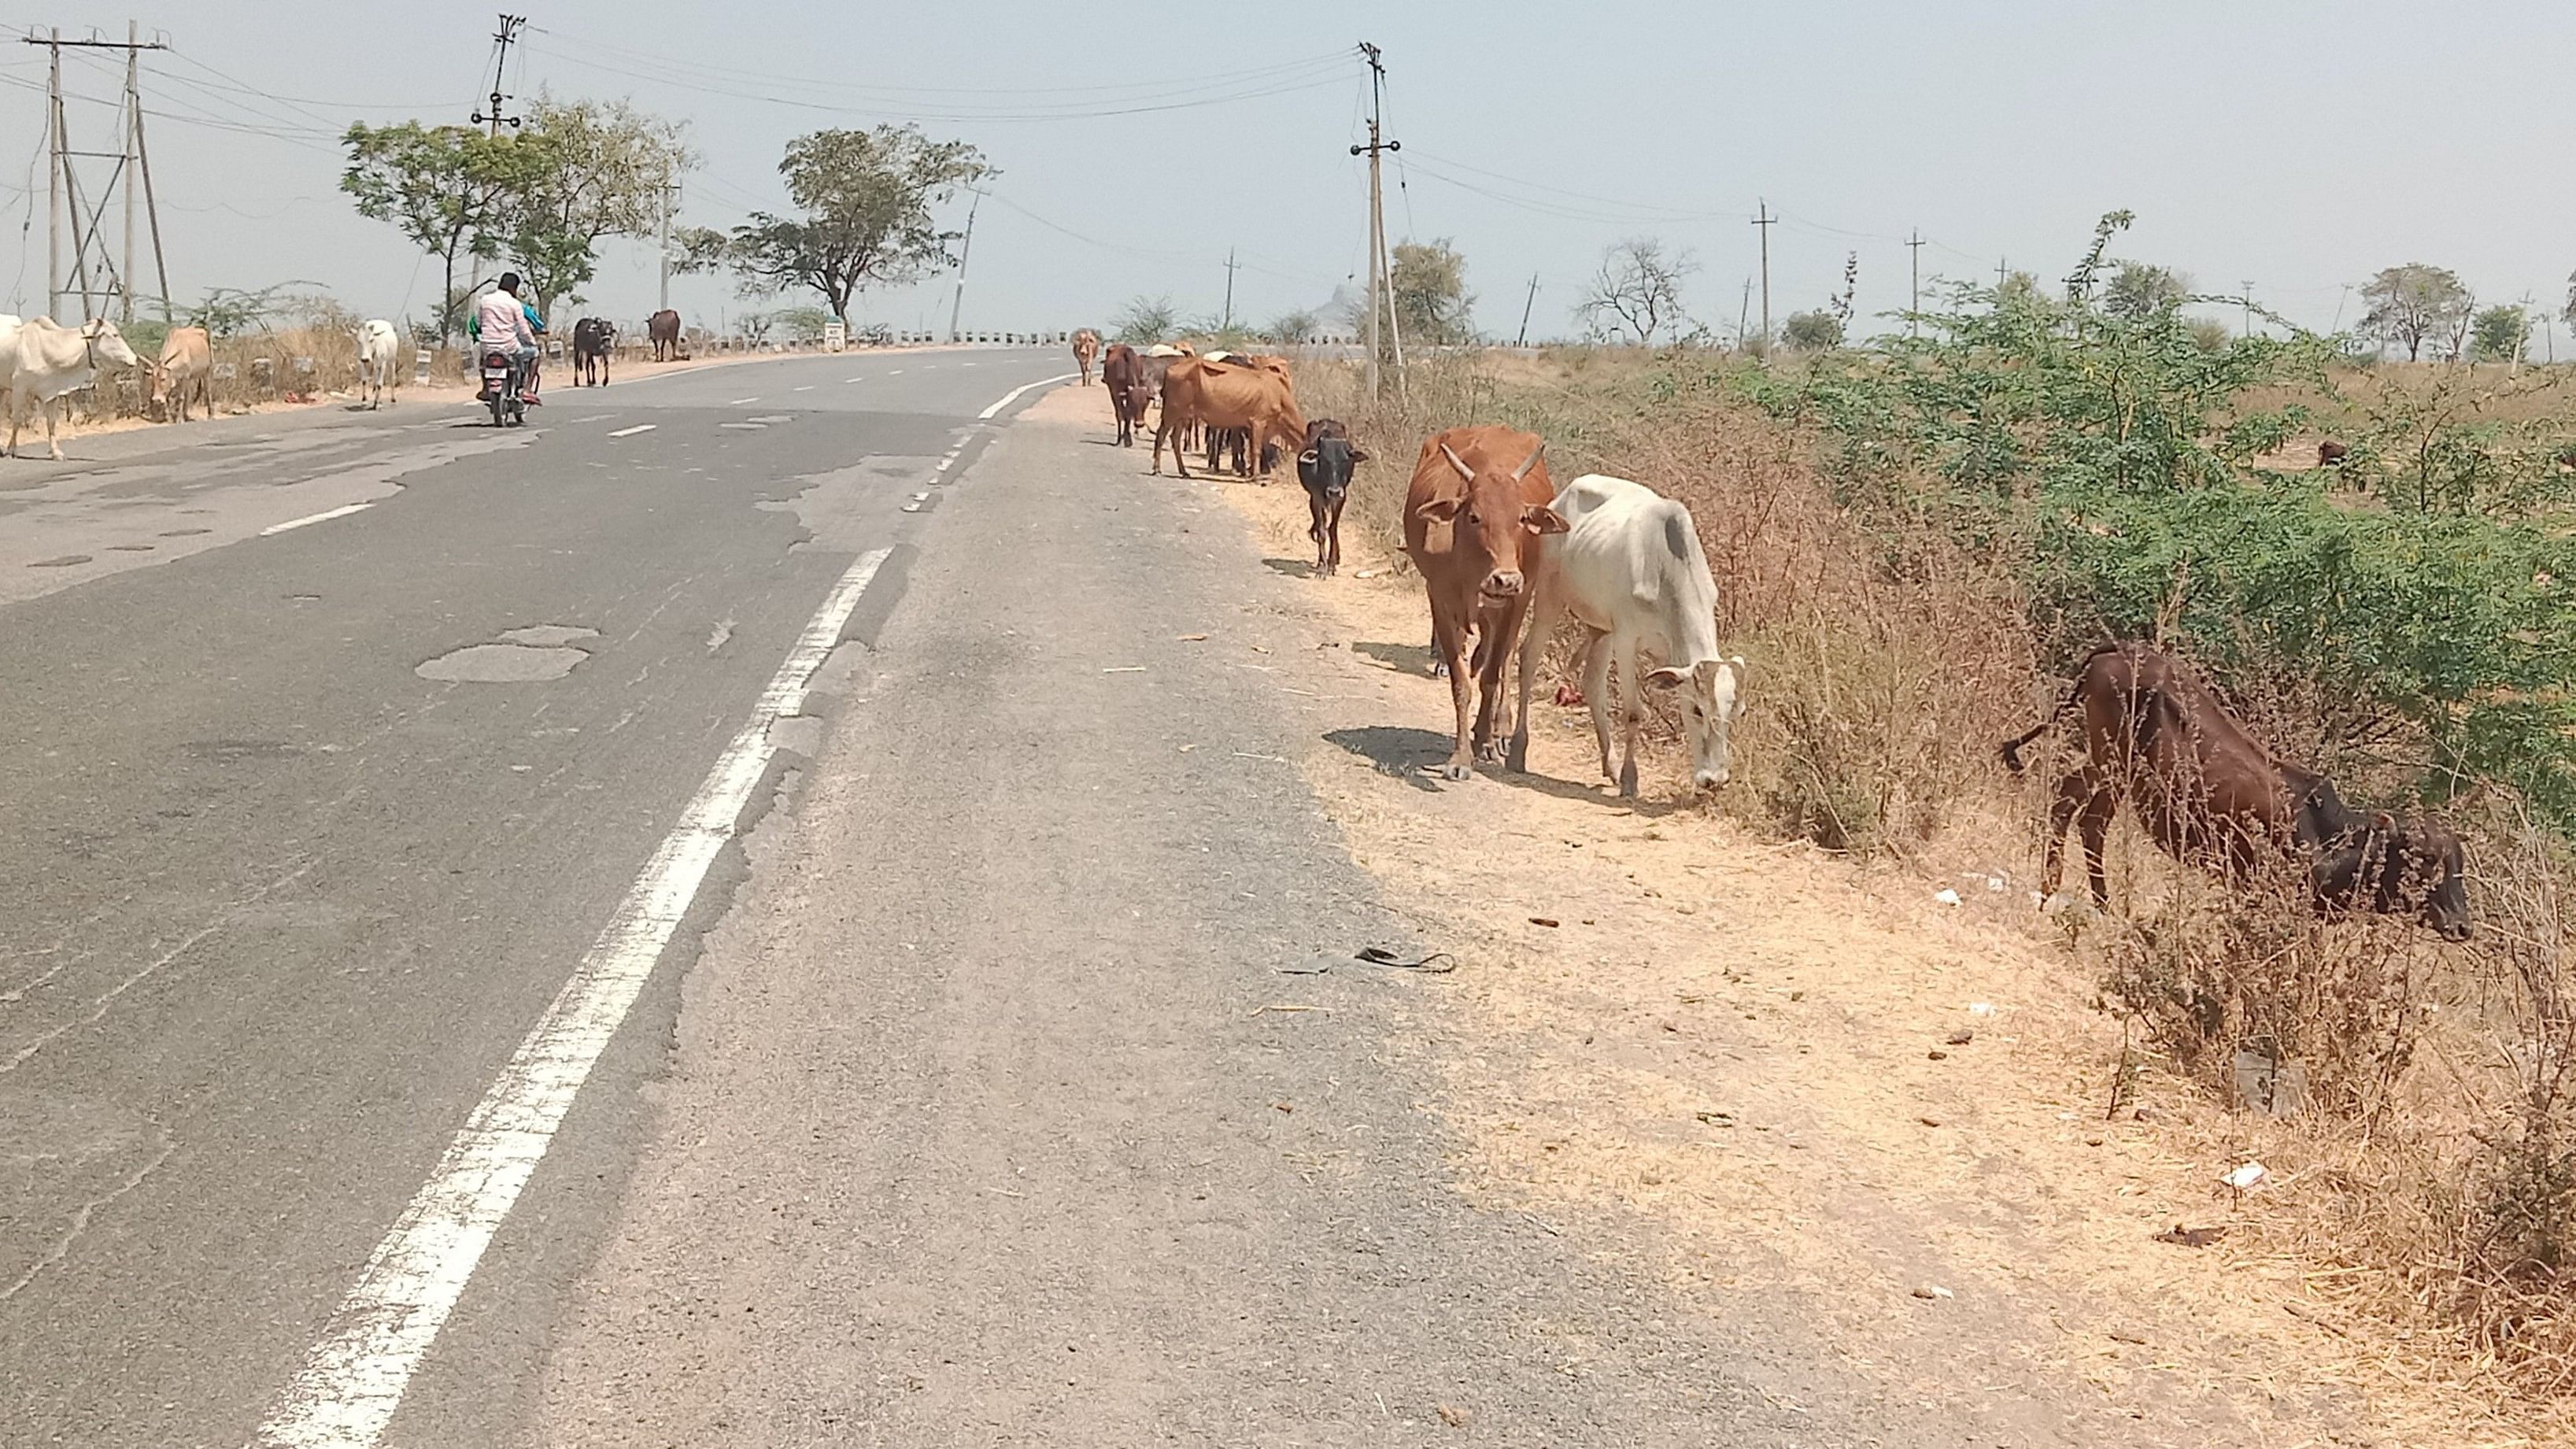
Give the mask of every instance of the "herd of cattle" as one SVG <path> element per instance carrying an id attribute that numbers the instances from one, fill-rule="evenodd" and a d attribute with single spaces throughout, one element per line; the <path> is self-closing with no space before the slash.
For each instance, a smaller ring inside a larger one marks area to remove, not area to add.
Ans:
<path id="1" fill-rule="evenodd" d="M 1688 508 L 1634 481 L 1592 473 L 1555 485 L 1540 436 L 1503 426 L 1449 428 L 1424 441 L 1405 497 L 1404 550 L 1425 585 L 1436 665 L 1451 681 L 1454 746 L 1440 773 L 1464 781 L 1480 762 L 1525 772 L 1532 691 L 1544 649 L 1567 616 L 1581 625 L 1582 700 L 1589 705 L 1603 771 L 1625 797 L 1637 794 L 1636 740 L 1647 689 L 1669 694 L 1679 709 L 1698 790 L 1716 790 L 1730 779 L 1730 729 L 1745 710 L 1745 659 L 1723 652 L 1716 632 L 1718 589 Z M 2179 659 L 2152 644 L 2106 643 L 2089 654 L 2063 704 L 2043 723 L 2001 748 L 2003 763 L 2020 772 L 2023 748 L 2071 714 L 2083 715 L 2082 754 L 2058 783 L 2050 819 L 2041 895 L 2057 894 L 2070 825 L 2080 838 L 2093 905 L 2108 904 L 2103 854 L 2108 828 L 2124 799 L 2164 851 L 2247 883 L 2280 860 L 2300 871 L 2314 909 L 2410 915 L 2454 942 L 2472 934 L 2460 837 L 2437 820 L 2351 810 L 2322 775 L 2274 756 Z M 1305 419 L 1283 359 L 1109 344 L 1086 328 L 1072 342 L 1083 386 L 1097 373 L 1110 394 L 1119 445 L 1131 446 L 1154 407 L 1152 470 L 1158 474 L 1167 440 L 1184 479 L 1190 450 L 1203 447 L 1211 473 L 1230 447 L 1238 476 L 1267 475 L 1278 443 L 1292 445 L 1309 504 L 1316 576 L 1331 577 L 1340 563 L 1339 522 L 1356 468 L 1369 460 L 1336 419 Z M 1610 686 L 1616 664 L 1622 744 L 1614 770 Z M 1517 697 L 1506 700 L 1505 661 L 1517 655 Z"/>

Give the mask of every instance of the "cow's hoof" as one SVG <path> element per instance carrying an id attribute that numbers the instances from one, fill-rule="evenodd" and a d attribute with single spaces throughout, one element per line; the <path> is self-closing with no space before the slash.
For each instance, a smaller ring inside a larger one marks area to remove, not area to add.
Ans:
<path id="1" fill-rule="evenodd" d="M 1527 736 L 1515 735 L 1511 741 L 1506 754 L 1506 768 L 1515 773 L 1527 773 Z"/>
<path id="2" fill-rule="evenodd" d="M 1453 759 L 1444 763 L 1437 772 L 1439 777 L 1454 782 L 1464 782 L 1474 778 L 1474 770 L 1470 764 Z"/>
<path id="3" fill-rule="evenodd" d="M 1634 765 L 1630 764 L 1622 769 L 1619 778 L 1619 793 L 1622 798 L 1636 798 L 1639 792 L 1638 773 Z"/>

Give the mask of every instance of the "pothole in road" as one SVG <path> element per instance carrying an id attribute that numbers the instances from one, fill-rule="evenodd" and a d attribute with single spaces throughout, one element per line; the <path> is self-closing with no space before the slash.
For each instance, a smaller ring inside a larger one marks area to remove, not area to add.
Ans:
<path id="1" fill-rule="evenodd" d="M 588 651 L 573 646 L 573 641 L 599 637 L 596 630 L 580 626 L 538 625 L 504 631 L 495 642 L 467 646 L 427 660 L 414 668 L 419 677 L 444 682 L 504 683 L 545 682 L 563 678 L 588 658 Z"/>
<path id="2" fill-rule="evenodd" d="M 181 537 L 201 535 L 209 533 L 210 529 L 199 527 L 191 527 L 164 531 L 156 536 L 163 537 Z"/>

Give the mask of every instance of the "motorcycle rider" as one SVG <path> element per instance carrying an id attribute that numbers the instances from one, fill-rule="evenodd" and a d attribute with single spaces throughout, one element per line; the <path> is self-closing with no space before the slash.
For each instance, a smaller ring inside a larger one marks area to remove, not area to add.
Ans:
<path id="1" fill-rule="evenodd" d="M 469 322 L 469 336 L 479 345 L 488 337 L 493 350 L 508 350 L 517 369 L 522 399 L 534 405 L 538 400 L 534 394 L 533 373 L 538 351 L 535 339 L 539 328 L 533 324 L 534 310 L 517 295 L 523 281 L 516 272 L 505 272 L 498 280 L 495 291 L 482 295 Z"/>

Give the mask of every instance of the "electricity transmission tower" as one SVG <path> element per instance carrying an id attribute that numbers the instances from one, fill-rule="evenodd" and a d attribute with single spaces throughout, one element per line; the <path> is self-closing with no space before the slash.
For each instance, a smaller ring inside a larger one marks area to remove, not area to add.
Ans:
<path id="1" fill-rule="evenodd" d="M 47 100 L 49 231 L 46 315 L 62 322 L 65 298 L 78 297 L 80 309 L 72 324 L 104 315 L 112 301 L 121 321 L 131 322 L 137 238 L 135 182 L 139 176 L 164 319 L 170 314 L 169 288 L 144 138 L 144 122 L 139 93 L 139 53 L 169 48 L 166 34 L 157 31 L 151 41 L 141 40 L 138 23 L 130 21 L 128 39 L 118 43 L 93 34 L 87 39 L 64 40 L 59 26 L 24 38 L 25 44 L 46 46 L 50 55 Z M 123 50 L 127 66 L 120 104 L 120 147 L 117 151 L 75 150 L 70 141 L 62 84 L 63 50 Z M 123 202 L 122 264 L 111 258 L 105 234 L 110 201 Z M 84 193 L 77 161 L 115 163 L 93 198 Z M 67 261 L 64 246 L 67 234 L 72 245 Z"/>
<path id="2" fill-rule="evenodd" d="M 503 115 L 504 103 L 512 98 L 504 93 L 503 88 L 508 51 L 527 22 L 527 17 L 499 14 L 500 28 L 494 37 L 496 48 L 494 88 L 489 97 L 490 113 L 478 111 L 469 118 L 475 125 L 489 125 L 491 135 L 497 138 L 504 123 L 515 129 L 523 124 L 522 118 Z"/>

